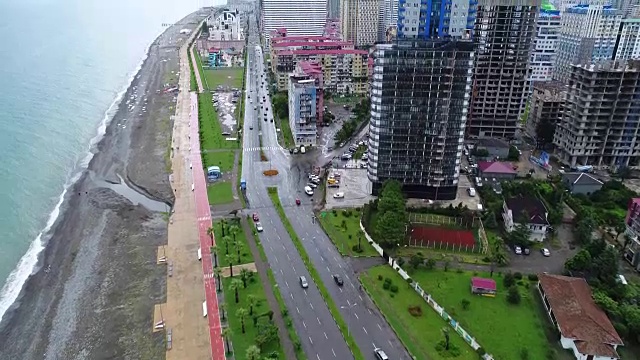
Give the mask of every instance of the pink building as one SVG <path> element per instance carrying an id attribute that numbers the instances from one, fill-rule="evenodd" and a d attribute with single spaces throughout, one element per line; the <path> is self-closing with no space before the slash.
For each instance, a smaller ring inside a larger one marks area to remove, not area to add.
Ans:
<path id="1" fill-rule="evenodd" d="M 324 105 L 324 91 L 323 72 L 322 68 L 320 64 L 316 62 L 306 61 L 300 61 L 296 67 L 294 74 L 301 76 L 305 76 L 309 78 L 315 80 L 316 90 L 316 96 L 317 126 L 322 126 L 323 121 Z"/>

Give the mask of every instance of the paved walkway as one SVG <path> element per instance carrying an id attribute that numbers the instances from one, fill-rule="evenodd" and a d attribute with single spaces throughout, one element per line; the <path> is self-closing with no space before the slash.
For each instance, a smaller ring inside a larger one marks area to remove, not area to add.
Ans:
<path id="1" fill-rule="evenodd" d="M 269 306 L 274 312 L 273 320 L 277 326 L 280 340 L 284 350 L 285 358 L 289 360 L 296 360 L 296 355 L 293 343 L 290 338 L 278 303 L 277 301 L 268 277 L 268 266 L 261 257 L 251 226 L 250 226 L 246 217 L 241 217 L 241 225 L 246 235 L 251 252 L 254 259 L 255 266 L 258 272 Z"/>
<path id="2" fill-rule="evenodd" d="M 198 91 L 200 93 L 204 92 L 204 87 L 203 87 L 199 69 L 195 56 L 193 46 L 189 49 L 189 51 L 190 57 L 194 71 L 197 83 Z M 188 78 L 190 79 L 190 75 Z M 189 88 L 191 87 L 186 87 Z"/>

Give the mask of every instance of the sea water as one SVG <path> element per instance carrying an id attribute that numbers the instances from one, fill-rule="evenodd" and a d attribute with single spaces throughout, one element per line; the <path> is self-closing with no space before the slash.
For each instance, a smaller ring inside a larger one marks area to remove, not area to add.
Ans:
<path id="1" fill-rule="evenodd" d="M 213 5 L 213 1 L 195 0 L 0 0 L 0 319 L 18 295 L 25 281 L 34 270 L 48 230 L 58 216 L 62 197 L 91 157 L 88 151 L 92 142 L 98 140 L 115 109 L 115 105 L 135 74 L 149 46 L 167 25 L 179 20 L 200 7 Z"/>

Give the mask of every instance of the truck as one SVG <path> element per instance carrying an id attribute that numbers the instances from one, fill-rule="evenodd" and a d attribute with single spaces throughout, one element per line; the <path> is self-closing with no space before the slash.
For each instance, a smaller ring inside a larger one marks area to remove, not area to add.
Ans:
<path id="1" fill-rule="evenodd" d="M 300 146 L 300 153 L 303 154 L 307 151 L 306 150 L 304 146 Z"/>
<path id="2" fill-rule="evenodd" d="M 242 191 L 245 191 L 246 189 L 246 181 L 245 179 L 241 179 L 240 183 L 240 187 Z"/>

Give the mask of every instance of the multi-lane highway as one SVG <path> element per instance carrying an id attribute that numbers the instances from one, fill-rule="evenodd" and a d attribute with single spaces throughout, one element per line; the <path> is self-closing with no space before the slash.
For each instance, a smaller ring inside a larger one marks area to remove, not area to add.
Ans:
<path id="1" fill-rule="evenodd" d="M 260 108 L 260 100 L 264 95 L 268 101 L 268 93 L 262 85 L 262 81 L 259 74 L 264 71 L 262 61 L 256 61 L 256 46 L 259 42 L 254 29 L 249 39 L 248 57 L 249 65 L 246 75 L 246 100 L 244 125 L 242 177 L 247 183 L 246 197 L 249 211 L 258 213 L 264 229 L 259 236 L 265 250 L 266 255 L 303 347 L 309 359 L 352 359 L 353 357 L 322 297 L 310 276 L 267 194 L 267 186 L 277 186 L 280 176 L 270 179 L 261 174 L 271 166 L 285 175 L 288 167 L 288 152 L 277 146 L 276 130 L 271 116 L 264 122 L 264 110 Z M 260 158 L 260 132 L 265 154 L 272 162 L 262 162 Z M 310 286 L 304 290 L 300 284 L 300 276 L 305 276 Z M 267 143 L 276 145 L 266 148 Z M 251 25 L 255 27 L 255 20 Z"/>
<path id="2" fill-rule="evenodd" d="M 290 313 L 299 314 L 294 320 L 302 338 L 304 348 L 310 358 L 316 356 L 321 359 L 334 357 L 347 359 L 336 350 L 339 346 L 346 355 L 349 351 L 334 322 L 326 323 L 322 319 L 332 319 L 320 295 L 313 285 L 303 294 L 298 283 L 290 283 L 307 272 L 268 197 L 265 187 L 277 185 L 281 201 L 297 235 L 301 238 L 306 250 L 348 326 L 361 351 L 367 359 L 375 359 L 373 348 L 381 347 L 391 359 L 410 359 L 409 355 L 375 306 L 361 288 L 354 272 L 348 262 L 343 259 L 327 236 L 313 219 L 312 202 L 302 191 L 307 178 L 306 168 L 290 164 L 297 162 L 286 150 L 279 147 L 269 95 L 266 87 L 269 83 L 265 72 L 264 55 L 258 45 L 258 39 L 253 22 L 250 27 L 249 50 L 250 69 L 247 73 L 247 103 L 245 118 L 245 130 L 252 124 L 254 129 L 244 133 L 244 149 L 259 148 L 258 133 L 262 134 L 262 146 L 270 162 L 261 162 L 259 151 L 249 151 L 244 153 L 243 173 L 248 185 L 247 195 L 249 207 L 262 215 L 265 231 L 261 235 L 270 265 L 286 298 L 288 293 L 293 297 L 287 304 Z M 271 166 L 281 173 L 272 179 L 262 176 L 261 172 Z M 339 288 L 333 281 L 332 274 L 340 274 L 345 284 Z M 322 303 L 322 316 L 316 314 L 317 302 Z M 301 206 L 294 205 L 297 198 L 303 202 Z M 324 338 L 325 342 L 318 343 L 316 337 Z M 310 322 L 317 328 L 310 331 Z M 281 281 L 286 281 L 286 289 L 282 287 Z M 294 155 L 300 158 L 314 155 Z M 307 333 L 311 339 L 305 344 Z M 332 340 L 331 331 L 337 332 Z M 326 357 L 327 347 L 332 348 Z M 313 309 L 312 315 L 306 312 Z M 313 323 L 316 316 L 318 321 Z"/>

